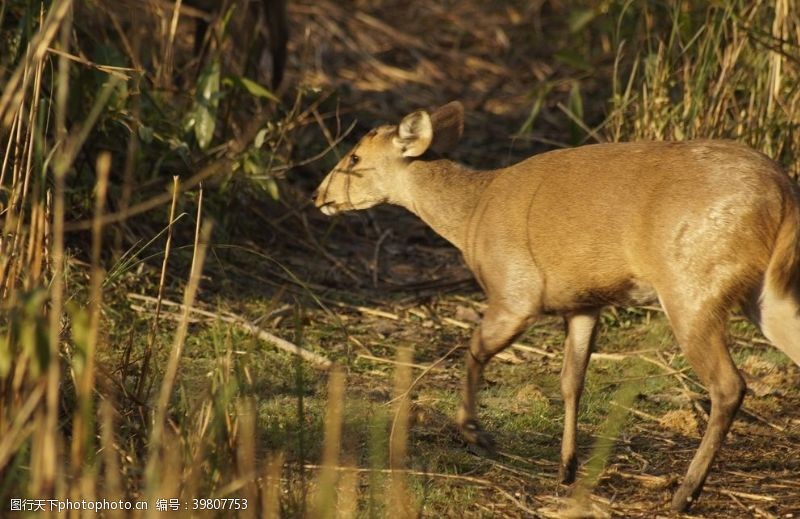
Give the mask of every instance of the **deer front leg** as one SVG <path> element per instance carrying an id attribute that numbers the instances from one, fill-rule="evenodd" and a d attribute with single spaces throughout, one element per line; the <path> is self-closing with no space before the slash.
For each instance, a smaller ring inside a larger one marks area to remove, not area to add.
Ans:
<path id="1" fill-rule="evenodd" d="M 565 413 L 559 474 L 559 479 L 562 483 L 570 484 L 575 481 L 578 462 L 576 452 L 577 417 L 579 404 L 583 389 L 586 370 L 596 335 L 596 325 L 599 314 L 597 310 L 586 313 L 568 315 L 565 319 L 567 333 L 563 364 L 561 374 L 561 389 L 564 402 Z"/>
<path id="2" fill-rule="evenodd" d="M 493 442 L 491 436 L 481 428 L 477 419 L 477 392 L 481 382 L 484 368 L 491 358 L 511 344 L 516 336 L 523 330 L 532 317 L 525 315 L 516 314 L 504 308 L 494 307 L 490 304 L 482 322 L 473 334 L 466 357 L 466 373 L 462 396 L 462 401 L 457 418 L 457 423 L 466 441 L 489 451 L 493 450 Z"/>

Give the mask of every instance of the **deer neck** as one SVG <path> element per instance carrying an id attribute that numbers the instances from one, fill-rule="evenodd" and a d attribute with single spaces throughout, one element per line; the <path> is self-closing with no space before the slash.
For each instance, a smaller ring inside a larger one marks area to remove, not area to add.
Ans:
<path id="1" fill-rule="evenodd" d="M 403 193 L 397 203 L 417 215 L 437 233 L 462 251 L 466 248 L 469 224 L 476 208 L 481 194 L 489 179 L 489 174 L 469 170 L 463 166 L 448 160 L 440 160 L 428 161 L 418 160 L 410 163 L 404 175 L 405 184 Z"/>

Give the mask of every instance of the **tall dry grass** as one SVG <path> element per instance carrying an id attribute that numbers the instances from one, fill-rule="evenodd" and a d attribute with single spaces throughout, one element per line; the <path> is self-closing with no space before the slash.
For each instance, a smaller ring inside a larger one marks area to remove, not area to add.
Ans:
<path id="1" fill-rule="evenodd" d="M 65 229 L 68 220 L 77 216 L 67 198 L 76 163 L 99 120 L 108 116 L 107 105 L 118 98 L 126 79 L 138 84 L 142 70 L 125 69 L 137 78 L 123 77 L 118 68 L 89 63 L 107 76 L 97 91 L 88 93 L 91 104 L 78 120 L 70 105 L 90 83 L 81 78 L 73 63 L 88 64 L 75 47 L 76 28 L 72 22 L 78 7 L 70 0 L 57 0 L 51 3 L 18 2 L 8 6 L 11 14 L 29 18 L 30 35 L 20 29 L 19 39 L 27 44 L 14 69 L 2 81 L 0 100 L 0 136 L 3 148 L 0 175 L 2 230 L 0 237 L 0 475 L 0 515 L 13 514 L 12 499 L 38 500 L 132 502 L 147 500 L 148 511 L 106 510 L 106 517 L 156 516 L 155 499 L 171 497 L 187 500 L 210 490 L 204 475 L 211 457 L 203 450 L 210 423 L 226 425 L 239 455 L 236 471 L 222 469 L 233 488 L 206 497 L 228 497 L 241 489 L 251 505 L 242 517 L 277 516 L 280 510 L 280 452 L 265 464 L 268 484 L 261 485 L 260 463 L 256 463 L 255 426 L 252 404 L 237 400 L 238 413 L 222 414 L 205 405 L 194 418 L 198 428 L 175 428 L 170 419 L 175 383 L 188 331 L 189 311 L 196 295 L 211 234 L 209 225 L 202 225 L 202 190 L 199 198 L 191 265 L 184 291 L 184 313 L 177 326 L 165 369 L 151 367 L 149 355 L 139 364 L 130 393 L 109 387 L 109 379 L 97 375 L 117 368 L 100 365 L 99 357 L 108 358 L 111 345 L 103 338 L 113 326 L 104 310 L 107 283 L 104 224 L 112 174 L 124 163 L 123 210 L 130 203 L 135 157 L 119 157 L 100 151 L 95 162 L 87 284 L 83 285 L 70 256 Z M 122 434 L 120 410 L 137 406 L 145 417 L 142 436 L 132 449 Z M 179 188 L 175 179 L 158 296 L 163 297 Z M 159 347 L 155 338 L 165 332 L 155 318 L 145 346 L 148 354 Z M 171 78 L 174 62 L 170 59 L 153 74 L 158 78 Z M 139 478 L 122 477 L 134 457 L 142 471 Z M 174 20 L 158 47 L 172 48 L 175 32 Z M 72 510 L 69 517 L 85 517 L 95 512 Z M 137 154 L 137 146 L 128 145 L 128 153 Z M 8 15 L 4 1 L 0 21 Z M 151 402 L 152 387 L 160 388 Z M 137 451 L 136 444 L 145 444 L 146 450 Z M 132 65 L 140 64 L 134 55 Z"/>
<path id="2" fill-rule="evenodd" d="M 800 4 L 787 0 L 756 2 L 735 0 L 728 2 L 677 2 L 669 4 L 627 2 L 616 12 L 618 41 L 609 117 L 604 132 L 611 141 L 640 139 L 675 140 L 702 138 L 730 138 L 744 142 L 781 162 L 795 179 L 800 175 L 800 50 Z M 636 29 L 624 31 L 622 26 Z"/>
<path id="3" fill-rule="evenodd" d="M 195 498 L 247 499 L 247 508 L 205 513 L 211 515 L 250 517 L 310 516 L 351 517 L 358 508 L 360 472 L 339 470 L 354 465 L 352 455 L 340 456 L 345 384 L 344 371 L 336 369 L 331 372 L 322 469 L 301 464 L 294 469 L 305 475 L 293 490 L 299 498 L 287 504 L 286 455 L 281 450 L 260 456 L 254 402 L 235 396 L 229 406 L 207 401 L 191 415 L 177 419 L 173 415 L 177 380 L 189 331 L 190 309 L 196 298 L 211 237 L 210 226 L 203 224 L 203 192 L 198 196 L 191 264 L 183 289 L 183 307 L 164 366 L 156 365 L 165 347 L 159 341 L 166 331 L 160 313 L 173 246 L 177 207 L 183 195 L 176 176 L 173 182 L 164 237 L 163 256 L 156 296 L 159 303 L 144 340 L 144 356 L 137 364 L 123 356 L 122 366 L 103 366 L 113 346 L 103 339 L 114 324 L 104 311 L 108 288 L 132 262 L 128 253 L 106 272 L 106 225 L 111 219 L 106 206 L 114 172 L 123 169 L 122 202 L 123 213 L 131 203 L 139 138 L 130 138 L 125 158 L 101 151 L 95 159 L 87 284 L 82 286 L 70 256 L 65 228 L 73 215 L 67 193 L 76 160 L 124 79 L 112 73 L 93 96 L 90 109 L 81 120 L 68 117 L 70 102 L 84 84 L 76 80 L 73 18 L 75 6 L 70 0 L 58 0 L 42 11 L 23 58 L 5 82 L 0 102 L 0 132 L 4 147 L 0 185 L 7 195 L 2 206 L 3 232 L 0 241 L 0 289 L 2 296 L 0 351 L 0 516 L 12 512 L 12 499 L 147 503 L 147 510 L 107 509 L 106 517 L 157 517 L 156 500 L 178 498 L 181 510 Z M 163 85 L 171 81 L 174 52 L 151 75 Z M 124 436 L 130 429 L 124 423 L 131 412 L 144 415 L 133 442 Z M 134 382 L 123 392 L 105 374 L 118 369 Z M 171 23 L 155 47 L 171 49 L 175 39 L 175 22 Z M 242 383 L 231 378 L 229 363 L 221 363 L 215 374 L 231 386 Z M 400 427 L 409 418 L 406 400 L 396 420 Z M 95 512 L 76 510 L 64 513 L 72 517 L 87 517 Z M 141 71 L 132 70 L 128 83 L 141 83 Z M 213 431 L 225 431 L 224 442 L 217 442 Z M 138 66 L 137 51 L 132 51 L 131 65 Z M 304 381 L 298 376 L 298 393 L 302 395 Z M 302 396 L 298 399 L 298 417 L 302 418 Z M 401 479 L 394 478 L 393 489 L 398 492 Z M 139 102 L 135 101 L 130 113 L 137 115 Z M 139 467 L 138 475 L 131 477 L 131 467 Z M 225 460 L 233 452 L 234 464 Z M 295 341 L 302 346 L 301 331 Z M 44 88 L 49 80 L 55 89 Z"/>

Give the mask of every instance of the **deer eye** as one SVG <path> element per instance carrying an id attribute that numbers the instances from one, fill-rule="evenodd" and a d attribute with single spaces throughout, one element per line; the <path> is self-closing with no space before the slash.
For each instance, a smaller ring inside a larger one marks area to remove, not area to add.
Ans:
<path id="1" fill-rule="evenodd" d="M 349 167 L 353 167 L 358 164 L 360 160 L 361 160 L 359 156 L 353 153 L 350 157 L 349 163 Z"/>

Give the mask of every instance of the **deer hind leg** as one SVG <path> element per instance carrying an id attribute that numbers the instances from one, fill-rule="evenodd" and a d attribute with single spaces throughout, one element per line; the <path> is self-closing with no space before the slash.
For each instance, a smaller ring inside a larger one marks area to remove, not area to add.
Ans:
<path id="1" fill-rule="evenodd" d="M 600 310 L 594 310 L 589 312 L 569 315 L 565 319 L 567 333 L 564 356 L 561 374 L 561 388 L 565 411 L 559 478 L 562 483 L 570 484 L 575 481 L 577 468 L 576 441 L 577 419 L 579 403 L 583 390 L 586 370 L 596 337 L 596 324 Z"/>
<path id="2" fill-rule="evenodd" d="M 726 340 L 727 310 L 725 303 L 700 305 L 694 301 L 687 305 L 661 298 L 682 351 L 702 383 L 708 388 L 711 402 L 711 413 L 706 431 L 688 469 L 684 480 L 672 499 L 672 508 L 677 511 L 687 511 L 700 494 L 711 465 L 724 440 L 743 399 L 746 388 L 745 382 L 731 359 Z"/>
<path id="3" fill-rule="evenodd" d="M 521 314 L 504 307 L 493 305 L 491 303 L 480 325 L 473 334 L 466 357 L 466 375 L 462 395 L 462 402 L 457 417 L 457 423 L 466 441 L 479 446 L 487 450 L 493 450 L 493 442 L 491 436 L 482 430 L 477 419 L 477 392 L 481 382 L 484 369 L 486 365 L 492 357 L 510 345 L 516 337 L 525 329 L 532 319 L 532 314 Z"/>

